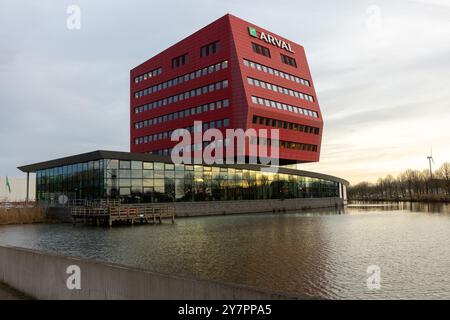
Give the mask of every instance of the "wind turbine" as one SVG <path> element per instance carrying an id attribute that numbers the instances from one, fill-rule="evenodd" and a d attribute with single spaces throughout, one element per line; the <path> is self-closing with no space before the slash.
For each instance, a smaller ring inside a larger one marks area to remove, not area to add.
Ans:
<path id="1" fill-rule="evenodd" d="M 435 164 L 432 153 L 432 148 L 431 146 L 431 151 L 429 156 L 427 156 L 427 158 L 429 162 L 430 177 L 431 181 L 433 179 L 432 170 L 432 161 L 434 165 Z"/>

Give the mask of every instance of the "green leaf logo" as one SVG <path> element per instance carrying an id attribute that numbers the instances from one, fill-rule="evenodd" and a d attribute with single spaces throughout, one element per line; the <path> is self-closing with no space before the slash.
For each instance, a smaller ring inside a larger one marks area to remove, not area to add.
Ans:
<path id="1" fill-rule="evenodd" d="M 249 34 L 253 37 L 257 37 L 257 33 L 256 29 L 252 27 L 248 27 Z"/>

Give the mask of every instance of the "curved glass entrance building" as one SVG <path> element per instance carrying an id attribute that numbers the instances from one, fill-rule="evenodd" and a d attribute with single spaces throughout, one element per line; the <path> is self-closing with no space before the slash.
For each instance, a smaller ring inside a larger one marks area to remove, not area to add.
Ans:
<path id="1" fill-rule="evenodd" d="M 119 199 L 125 203 L 212 201 L 280 199 L 303 198 L 342 197 L 347 181 L 332 176 L 280 167 L 277 173 L 260 171 L 265 167 L 258 165 L 197 165 L 175 164 L 167 157 L 149 154 L 139 154 L 124 152 L 101 151 L 87 153 L 21 167 L 22 172 L 36 172 L 36 198 L 38 202 L 56 202 L 60 195 L 64 195 L 71 199 Z"/>

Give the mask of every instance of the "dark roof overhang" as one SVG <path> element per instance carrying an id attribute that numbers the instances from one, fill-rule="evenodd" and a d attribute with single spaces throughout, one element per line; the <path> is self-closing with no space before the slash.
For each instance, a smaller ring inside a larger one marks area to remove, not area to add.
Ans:
<path id="1" fill-rule="evenodd" d="M 154 162 L 173 163 L 170 157 L 153 154 L 134 153 L 115 151 L 98 150 L 91 152 L 56 159 L 17 167 L 23 172 L 35 172 L 39 170 L 68 165 L 85 162 L 106 159 L 129 160 Z M 314 178 L 329 180 L 341 183 L 348 186 L 350 184 L 347 180 L 337 177 L 325 174 L 308 171 L 294 169 L 283 167 L 279 167 L 277 173 L 297 175 Z M 254 170 L 259 171 L 263 168 L 267 168 L 267 166 L 256 164 L 214 164 L 213 166 L 241 169 Z"/>

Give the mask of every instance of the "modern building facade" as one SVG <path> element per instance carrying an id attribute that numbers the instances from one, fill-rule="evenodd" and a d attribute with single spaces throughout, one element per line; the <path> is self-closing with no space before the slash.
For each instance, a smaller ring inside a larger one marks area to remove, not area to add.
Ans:
<path id="1" fill-rule="evenodd" d="M 322 117 L 305 53 L 302 46 L 262 28 L 231 15 L 227 14 L 131 70 L 130 75 L 130 112 L 131 126 L 130 135 L 131 153 L 154 153 L 168 156 L 177 142 L 170 139 L 172 131 L 183 127 L 193 133 L 196 129 L 193 125 L 195 120 L 203 122 L 202 129 L 216 128 L 224 132 L 228 129 L 279 129 L 279 156 L 280 164 L 284 164 L 319 161 L 323 123 Z M 266 144 L 268 139 L 259 137 L 248 141 L 244 153 L 248 156 L 249 144 Z M 202 147 L 193 143 L 190 147 L 192 152 Z M 229 141 L 224 141 L 226 145 L 231 145 Z"/>
<path id="2" fill-rule="evenodd" d="M 220 166 L 173 164 L 170 157 L 150 154 L 104 151 L 96 151 L 20 167 L 21 171 L 36 173 L 36 201 L 47 203 L 56 203 L 61 195 L 71 199 L 121 199 L 124 203 L 216 201 L 308 198 L 321 198 L 342 197 L 347 181 L 333 176 L 304 171 L 282 168 L 276 173 L 261 171 L 262 165 L 220 165 Z"/>
<path id="3" fill-rule="evenodd" d="M 270 172 L 262 164 L 208 164 L 204 161 L 176 165 L 169 154 L 178 141 L 171 141 L 171 132 L 183 127 L 191 133 L 198 132 L 198 126 L 194 127 L 194 121 L 202 121 L 201 131 L 213 128 L 225 133 L 226 129 L 279 129 L 279 164 L 319 161 L 323 122 L 303 47 L 293 42 L 231 15 L 226 15 L 131 70 L 130 85 L 131 152 L 96 151 L 19 167 L 23 172 L 36 174 L 36 200 L 41 203 L 55 204 L 69 200 L 118 199 L 124 203 L 176 202 L 177 214 L 188 215 L 293 210 L 346 204 L 346 180 L 328 175 L 282 167 Z M 266 145 L 271 140 L 258 135 L 255 140 L 247 139 L 244 154 L 248 158 L 249 144 Z M 192 144 L 189 150 L 194 151 L 204 146 L 203 140 L 200 145 Z M 223 140 L 225 146 L 230 147 L 232 143 Z"/>

